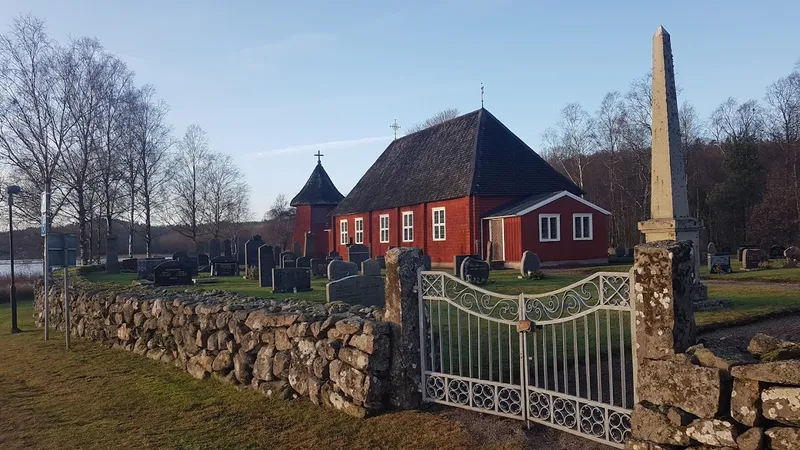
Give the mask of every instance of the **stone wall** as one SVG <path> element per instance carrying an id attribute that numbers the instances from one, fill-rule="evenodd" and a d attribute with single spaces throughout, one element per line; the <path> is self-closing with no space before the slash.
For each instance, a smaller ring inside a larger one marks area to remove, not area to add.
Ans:
<path id="1" fill-rule="evenodd" d="M 383 321 L 381 310 L 356 306 L 245 298 L 222 292 L 180 292 L 154 288 L 95 285 L 79 281 L 71 289 L 72 336 L 98 341 L 107 346 L 122 349 L 176 366 L 201 379 L 212 377 L 221 381 L 258 390 L 266 395 L 286 398 L 305 397 L 314 403 L 359 417 L 381 411 L 388 402 L 386 395 L 391 357 L 390 324 Z M 64 330 L 62 282 L 55 281 L 50 291 L 51 325 Z M 43 327 L 43 289 L 40 285 L 36 294 L 36 316 Z"/>
<path id="2" fill-rule="evenodd" d="M 662 241 L 638 246 L 635 253 L 634 286 L 636 298 L 636 327 L 638 371 L 637 400 L 631 419 L 631 436 L 625 448 L 640 450 L 696 448 L 729 448 L 745 450 L 768 448 L 779 450 L 800 449 L 800 345 L 757 334 L 746 351 L 733 348 L 706 348 L 701 344 L 695 346 L 694 323 L 690 290 L 693 280 L 691 242 Z"/>

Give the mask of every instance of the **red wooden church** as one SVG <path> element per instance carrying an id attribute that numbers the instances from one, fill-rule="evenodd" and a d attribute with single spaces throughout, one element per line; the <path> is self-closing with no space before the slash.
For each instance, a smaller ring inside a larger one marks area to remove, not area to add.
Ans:
<path id="1" fill-rule="evenodd" d="M 295 223 L 293 233 L 293 241 L 304 245 L 305 233 L 312 232 L 315 237 L 314 253 L 310 257 L 325 257 L 333 247 L 329 247 L 326 232 L 328 228 L 328 215 L 339 203 L 344 197 L 338 190 L 321 164 L 321 154 L 317 153 L 318 163 L 301 191 L 291 200 L 290 205 L 296 208 Z"/>
<path id="2" fill-rule="evenodd" d="M 373 256 L 383 254 L 391 247 L 420 247 L 438 267 L 452 265 L 455 255 L 476 254 L 485 259 L 486 242 L 493 241 L 493 261 L 503 261 L 507 267 L 517 267 L 525 250 L 536 252 L 544 264 L 587 263 L 607 262 L 607 229 L 609 212 L 583 199 L 581 189 L 554 169 L 486 109 L 481 109 L 393 141 L 350 192 L 330 213 L 329 248 L 347 256 L 346 246 L 351 242 L 368 245 Z"/>

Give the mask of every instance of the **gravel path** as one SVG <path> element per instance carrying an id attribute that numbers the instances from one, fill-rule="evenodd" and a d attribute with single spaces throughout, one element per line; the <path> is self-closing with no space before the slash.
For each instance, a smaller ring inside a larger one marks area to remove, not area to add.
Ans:
<path id="1" fill-rule="evenodd" d="M 800 315 L 791 315 L 782 317 L 770 319 L 750 324 L 721 329 L 704 333 L 699 336 L 699 340 L 704 343 L 707 347 L 732 346 L 745 350 L 752 336 L 758 333 L 763 333 L 786 340 L 796 341 L 800 341 Z"/>

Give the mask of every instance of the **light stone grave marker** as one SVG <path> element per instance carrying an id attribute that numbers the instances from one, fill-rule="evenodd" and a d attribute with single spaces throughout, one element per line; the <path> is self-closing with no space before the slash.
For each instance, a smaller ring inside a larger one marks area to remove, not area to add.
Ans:
<path id="1" fill-rule="evenodd" d="M 338 260 L 332 260 L 328 265 L 328 280 L 333 281 L 338 280 L 349 276 L 358 275 L 358 267 L 355 263 Z"/>
<path id="2" fill-rule="evenodd" d="M 381 276 L 381 270 L 380 263 L 375 259 L 370 258 L 362 262 L 362 269 L 361 271 L 364 276 Z"/>

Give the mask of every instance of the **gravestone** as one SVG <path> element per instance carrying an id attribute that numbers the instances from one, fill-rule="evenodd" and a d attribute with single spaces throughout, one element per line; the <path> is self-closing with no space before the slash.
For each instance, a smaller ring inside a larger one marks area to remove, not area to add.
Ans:
<path id="1" fill-rule="evenodd" d="M 292 249 L 296 256 L 297 255 L 303 255 L 303 248 L 299 242 L 294 242 L 292 248 Z"/>
<path id="2" fill-rule="evenodd" d="M 280 268 L 289 268 L 296 267 L 295 259 L 296 261 L 296 255 L 292 252 L 282 252 L 280 255 Z"/>
<path id="3" fill-rule="evenodd" d="M 259 273 L 259 286 L 263 288 L 272 286 L 272 272 L 275 267 L 275 265 L 273 246 L 263 245 L 258 249 Z"/>
<path id="4" fill-rule="evenodd" d="M 300 268 L 309 268 L 309 270 L 311 266 L 310 263 L 310 258 L 303 256 L 296 258 L 295 263 L 295 267 Z"/>
<path id="5" fill-rule="evenodd" d="M 201 253 L 197 255 L 198 272 L 210 272 L 210 261 L 209 254 Z"/>
<path id="6" fill-rule="evenodd" d="M 186 258 L 188 257 L 188 253 L 184 251 L 177 251 L 172 254 L 172 260 L 178 260 L 181 258 Z"/>
<path id="7" fill-rule="evenodd" d="M 148 279 L 152 278 L 155 267 L 166 260 L 163 258 L 151 258 L 149 259 L 137 259 L 137 271 L 139 279 Z"/>
<path id="8" fill-rule="evenodd" d="M 338 260 L 332 260 L 328 265 L 328 280 L 333 281 L 338 280 L 349 276 L 358 275 L 358 267 L 355 263 Z"/>
<path id="9" fill-rule="evenodd" d="M 540 270 L 541 265 L 540 260 L 537 254 L 527 250 L 523 253 L 520 266 L 521 274 L 524 277 L 530 277 L 534 273 Z"/>
<path id="10" fill-rule="evenodd" d="M 330 282 L 326 286 L 326 297 L 328 303 L 335 302 L 342 302 L 355 305 L 385 307 L 385 280 L 381 277 L 354 275 Z"/>
<path id="11" fill-rule="evenodd" d="M 227 258 L 224 256 L 220 256 L 215 258 L 211 259 L 211 276 L 237 276 L 239 273 L 239 262 L 231 258 Z"/>
<path id="12" fill-rule="evenodd" d="M 306 232 L 304 236 L 304 241 L 305 239 L 304 245 L 303 252 L 304 250 L 303 256 L 310 258 L 316 256 L 315 243 L 315 235 L 311 232 Z"/>
<path id="13" fill-rule="evenodd" d="M 246 240 L 240 236 L 235 239 L 235 250 L 237 262 L 241 265 L 245 265 L 247 267 L 251 267 L 246 265 L 247 256 L 247 249 Z M 258 261 L 257 251 L 259 246 L 256 246 L 254 258 L 255 264 L 250 265 L 253 267 L 257 267 Z"/>
<path id="14" fill-rule="evenodd" d="M 197 243 L 197 248 L 196 250 L 198 255 L 201 254 L 207 254 L 208 252 L 208 243 L 202 241 Z"/>
<path id="15" fill-rule="evenodd" d="M 774 245 L 770 247 L 769 258 L 772 259 L 780 259 L 784 257 L 784 253 L 786 250 L 785 246 L 779 245 Z"/>
<path id="16" fill-rule="evenodd" d="M 708 267 L 709 273 L 714 274 L 727 274 L 732 272 L 731 263 L 731 256 L 728 254 L 717 253 L 715 254 L 708 254 L 707 258 L 708 262 Z"/>
<path id="17" fill-rule="evenodd" d="M 615 248 L 611 247 L 610 246 L 607 250 L 607 255 L 610 257 L 614 257 L 616 256 L 616 252 Z"/>
<path id="18" fill-rule="evenodd" d="M 615 250 L 615 257 L 620 258 L 625 257 L 627 253 L 627 249 L 624 247 L 616 247 Z"/>
<path id="19" fill-rule="evenodd" d="M 137 272 L 138 266 L 137 261 L 138 263 L 138 258 L 126 258 L 121 261 L 121 271 L 129 273 Z"/>
<path id="20" fill-rule="evenodd" d="M 282 249 L 278 246 L 273 246 L 274 260 L 276 267 L 280 265 Z"/>
<path id="21" fill-rule="evenodd" d="M 461 266 L 461 270 L 462 278 L 469 283 L 477 285 L 486 284 L 489 280 L 489 275 L 490 269 L 489 264 L 482 260 L 470 258 L 464 259 Z"/>
<path id="22" fill-rule="evenodd" d="M 708 255 L 713 255 L 717 253 L 717 250 L 715 245 L 713 242 L 709 242 L 708 246 L 707 247 L 707 251 Z"/>
<path id="23" fill-rule="evenodd" d="M 310 258 L 310 264 L 311 272 L 313 277 L 327 277 L 327 269 L 329 262 L 329 260 L 322 258 Z"/>
<path id="24" fill-rule="evenodd" d="M 232 244 L 230 239 L 225 239 L 223 242 L 223 256 L 228 259 L 232 259 L 232 254 L 233 256 L 231 244 L 232 246 Z"/>
<path id="25" fill-rule="evenodd" d="M 784 257 L 790 262 L 800 262 L 800 247 L 791 246 L 784 251 Z"/>
<path id="26" fill-rule="evenodd" d="M 381 270 L 380 263 L 375 259 L 370 258 L 362 262 L 361 269 L 362 275 L 367 276 L 381 276 Z"/>
<path id="27" fill-rule="evenodd" d="M 386 268 L 385 261 L 385 256 L 381 255 L 382 256 L 376 256 L 375 258 L 378 262 L 382 270 Z"/>
<path id="28" fill-rule="evenodd" d="M 309 268 L 275 268 L 273 271 L 273 293 L 291 293 L 311 291 L 311 274 Z"/>
<path id="29" fill-rule="evenodd" d="M 217 257 L 221 255 L 221 243 L 219 239 L 212 239 L 209 243 L 209 255 L 210 259 L 216 258 Z"/>
<path id="30" fill-rule="evenodd" d="M 185 261 L 177 260 L 163 261 L 154 268 L 153 272 L 154 284 L 157 286 L 192 285 L 192 276 L 191 267 Z"/>
<path id="31" fill-rule="evenodd" d="M 341 256 L 340 255 L 339 252 L 335 251 L 331 251 L 328 255 L 329 258 L 334 259 Z"/>
<path id="32" fill-rule="evenodd" d="M 768 255 L 763 250 L 755 248 L 748 248 L 743 250 L 742 259 L 742 266 L 744 270 L 749 270 L 758 269 L 761 262 L 768 261 Z"/>
<path id="33" fill-rule="evenodd" d="M 184 262 L 189 268 L 191 276 L 196 276 L 199 272 L 199 266 L 197 258 L 188 256 L 186 257 L 182 257 L 178 258 L 178 261 Z"/>
<path id="34" fill-rule="evenodd" d="M 428 255 L 423 255 L 422 258 L 422 262 L 424 269 L 424 270 L 428 271 L 432 270 L 432 261 L 430 256 Z"/>
<path id="35" fill-rule="evenodd" d="M 106 237 L 106 272 L 109 274 L 116 274 L 120 273 L 120 266 L 118 257 L 117 242 L 117 237 L 110 235 Z"/>
<path id="36" fill-rule="evenodd" d="M 244 245 L 244 260 L 243 262 L 246 267 L 257 267 L 259 263 L 259 248 L 265 244 L 261 236 L 256 234 L 248 240 L 246 242 Z"/>
<path id="37" fill-rule="evenodd" d="M 370 258 L 370 252 L 368 247 L 362 244 L 353 244 L 348 247 L 348 258 L 349 262 L 354 262 L 359 268 L 363 261 Z"/>
<path id="38" fill-rule="evenodd" d="M 481 258 L 477 255 L 455 255 L 454 260 L 454 269 L 453 273 L 457 278 L 462 278 L 460 270 L 461 270 L 461 265 L 466 258 L 479 259 Z"/>

